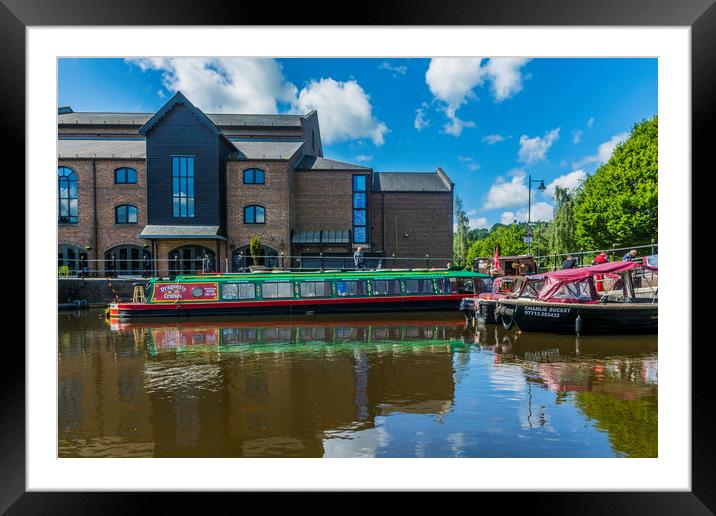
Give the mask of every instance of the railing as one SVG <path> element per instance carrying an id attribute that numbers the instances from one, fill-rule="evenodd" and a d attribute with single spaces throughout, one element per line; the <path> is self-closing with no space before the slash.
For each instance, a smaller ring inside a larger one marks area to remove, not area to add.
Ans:
<path id="1" fill-rule="evenodd" d="M 608 255 L 610 261 L 620 261 L 623 255 L 632 249 L 637 250 L 637 257 L 658 254 L 658 243 L 653 242 L 650 244 L 637 246 L 604 248 L 596 250 L 583 250 L 567 253 L 536 256 L 537 268 L 539 272 L 547 272 L 561 269 L 564 260 L 569 256 L 576 258 L 579 267 L 591 265 L 593 260 L 601 251 L 605 251 Z"/>
<path id="2" fill-rule="evenodd" d="M 230 258 L 224 259 L 220 270 L 225 273 L 249 272 L 259 270 L 281 270 L 289 272 L 338 270 L 345 271 L 360 269 L 370 270 L 393 269 L 425 269 L 438 268 L 443 269 L 454 262 L 453 257 L 438 258 L 427 255 L 421 257 L 365 256 L 357 268 L 353 256 L 325 256 L 319 253 L 315 255 L 261 255 L 256 257 L 257 265 L 253 265 L 254 261 L 251 257 L 236 254 L 233 264 Z M 216 272 L 216 260 L 199 258 L 187 260 L 155 260 L 117 259 L 113 261 L 90 259 L 69 261 L 58 260 L 58 277 L 104 278 L 108 277 L 123 278 L 164 277 L 179 274 L 211 274 Z"/>

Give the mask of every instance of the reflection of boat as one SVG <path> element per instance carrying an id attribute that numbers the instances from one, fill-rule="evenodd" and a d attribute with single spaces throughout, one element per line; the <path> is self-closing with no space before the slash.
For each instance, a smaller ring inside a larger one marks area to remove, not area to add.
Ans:
<path id="1" fill-rule="evenodd" d="M 508 329 L 514 324 L 522 331 L 538 331 L 560 333 L 595 334 L 627 334 L 656 333 L 658 329 L 658 305 L 655 293 L 641 298 L 639 294 L 650 293 L 641 288 L 639 293 L 635 287 L 635 278 L 643 278 L 634 274 L 640 272 L 640 264 L 635 262 L 614 262 L 576 269 L 563 270 L 544 274 L 545 281 L 536 299 L 523 298 L 498 300 L 495 314 L 502 318 L 503 325 Z M 612 288 L 621 287 L 621 291 L 613 290 L 598 292 L 595 280 L 602 281 L 602 275 L 612 279 Z"/>
<path id="2" fill-rule="evenodd" d="M 380 312 L 443 310 L 454 310 L 462 296 L 487 289 L 493 278 L 487 275 L 465 271 L 443 270 L 383 270 L 350 272 L 253 273 L 187 276 L 180 276 L 173 280 L 154 278 L 148 281 L 143 292 L 137 294 L 135 302 L 110 304 L 109 316 L 120 318 L 202 315 L 241 315 Z"/>
<path id="3" fill-rule="evenodd" d="M 418 345 L 427 347 L 442 346 L 447 350 L 462 344 L 464 329 L 461 321 L 413 319 L 409 318 L 338 319 L 334 315 L 297 320 L 256 318 L 250 321 L 223 321 L 214 319 L 210 322 L 192 320 L 171 324 L 159 322 L 110 320 L 111 329 L 122 332 L 133 331 L 137 340 L 146 344 L 151 355 L 170 350 L 181 351 L 198 351 L 208 349 L 223 351 L 257 350 L 284 351 L 320 349 L 330 345 L 332 349 L 342 346 L 354 347 L 362 345 L 391 346 L 398 344 Z"/>

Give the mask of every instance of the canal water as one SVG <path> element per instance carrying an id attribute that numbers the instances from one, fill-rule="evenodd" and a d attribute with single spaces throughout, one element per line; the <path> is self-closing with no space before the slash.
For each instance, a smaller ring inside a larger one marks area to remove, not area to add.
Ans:
<path id="1" fill-rule="evenodd" d="M 461 315 L 426 313 L 406 315 L 160 320 L 115 323 L 102 319 L 98 310 L 59 313 L 58 456 L 67 457 L 657 457 L 658 354 L 656 336 L 581 337 L 509 332 L 494 324 L 467 330 Z"/>

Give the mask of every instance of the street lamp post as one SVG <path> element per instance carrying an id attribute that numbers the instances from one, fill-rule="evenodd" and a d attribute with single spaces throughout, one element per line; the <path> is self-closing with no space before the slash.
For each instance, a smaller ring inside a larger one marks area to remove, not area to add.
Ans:
<path id="1" fill-rule="evenodd" d="M 531 173 L 528 177 L 528 222 L 527 220 L 528 228 L 528 238 L 529 236 L 528 245 L 528 254 L 531 254 L 531 242 L 532 238 L 531 231 L 531 187 L 532 183 L 540 183 L 537 189 L 542 192 L 546 191 L 546 187 L 544 184 L 544 180 L 531 179 Z"/>

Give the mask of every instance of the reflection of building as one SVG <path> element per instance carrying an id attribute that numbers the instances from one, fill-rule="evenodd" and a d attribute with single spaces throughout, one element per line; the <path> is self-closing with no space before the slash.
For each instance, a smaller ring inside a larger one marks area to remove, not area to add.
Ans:
<path id="1" fill-rule="evenodd" d="M 232 457 L 269 456 L 324 456 L 323 443 L 327 432 L 374 427 L 376 416 L 398 412 L 441 415 L 450 407 L 454 397 L 453 360 L 449 342 L 459 330 L 460 320 L 453 326 L 427 321 L 405 324 L 399 321 L 389 321 L 376 324 L 355 322 L 299 325 L 288 323 L 267 324 L 213 323 L 214 331 L 206 324 L 152 326 L 146 323 L 125 326 L 116 335 L 117 341 L 137 340 L 134 377 L 143 379 L 143 420 L 137 423 L 143 439 L 153 443 L 152 455 L 159 456 Z M 68 382 L 80 390 L 94 388 L 98 368 L 119 368 L 108 351 L 105 364 L 83 368 L 80 348 L 63 358 L 63 366 L 81 374 Z M 116 377 L 98 387 L 97 398 L 117 390 Z M 68 412 L 66 420 L 81 421 L 92 418 L 92 410 Z M 103 428 L 94 428 L 94 433 L 103 434 Z M 66 375 L 61 374 L 61 385 L 67 380 Z"/>
<path id="2" fill-rule="evenodd" d="M 421 258 L 415 266 L 423 266 L 425 254 L 448 261 L 452 255 L 452 218 L 453 184 L 442 168 L 430 173 L 396 172 L 374 172 L 371 168 L 324 158 L 317 111 L 301 115 L 204 114 L 179 92 L 155 113 L 78 113 L 68 107 L 58 112 L 58 263 L 75 271 L 89 259 L 89 269 L 127 274 L 142 272 L 146 264 L 152 269 L 201 270 L 205 256 L 212 270 L 235 271 L 250 264 L 249 241 L 254 235 L 261 240 L 261 265 L 283 265 L 281 255 L 306 256 L 304 266 L 319 268 L 319 253 L 323 253 L 325 268 L 352 267 L 352 251 L 361 245 L 367 257 L 390 259 L 404 257 Z"/>

